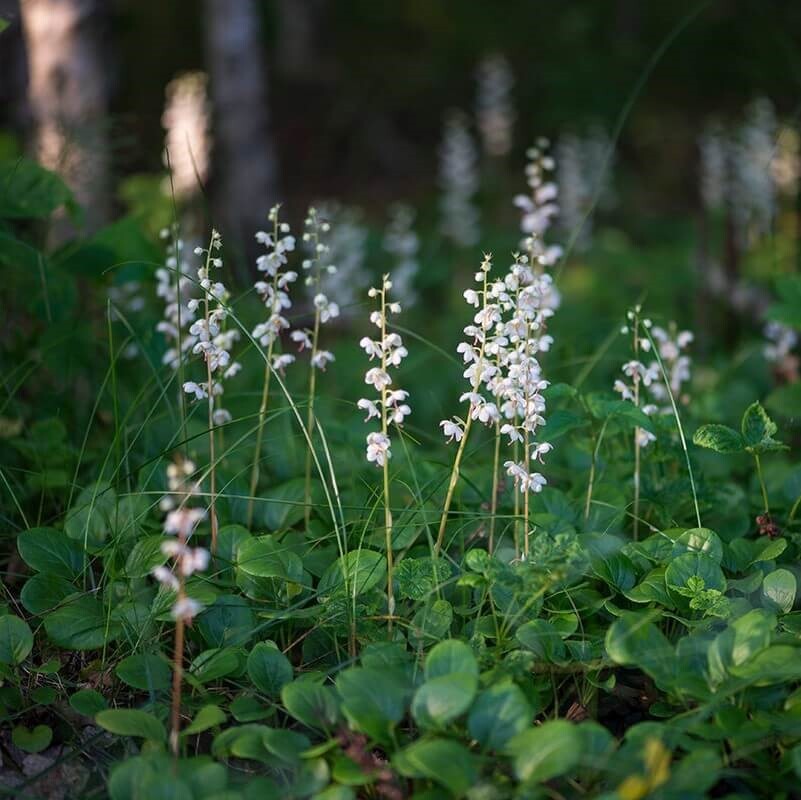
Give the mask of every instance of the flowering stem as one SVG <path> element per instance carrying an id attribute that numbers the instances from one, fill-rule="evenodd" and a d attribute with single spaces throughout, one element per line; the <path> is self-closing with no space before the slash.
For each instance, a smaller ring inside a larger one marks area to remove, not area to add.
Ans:
<path id="1" fill-rule="evenodd" d="M 395 604 L 393 586 L 393 563 L 392 520 L 390 501 L 389 476 L 389 458 L 385 456 L 383 460 L 383 482 L 387 570 L 388 631 L 391 635 L 392 623 L 395 610 Z M 382 345 L 386 340 L 386 291 L 387 281 L 386 277 L 382 280 L 381 299 L 381 366 L 382 372 L 387 373 L 387 348 Z M 382 433 L 386 439 L 388 432 L 387 405 L 387 385 L 382 383 L 381 394 L 381 425 Z"/>
<path id="2" fill-rule="evenodd" d="M 641 460 L 639 428 L 635 427 L 634 436 L 635 465 L 634 470 L 634 494 L 633 517 L 633 535 L 634 541 L 638 541 L 640 494 L 640 476 Z M 635 361 L 638 360 L 639 350 L 639 341 L 638 337 L 639 327 L 639 317 L 635 314 L 633 328 L 633 348 Z M 635 369 L 633 383 L 634 405 L 639 408 L 639 397 L 640 375 Z"/>
<path id="3" fill-rule="evenodd" d="M 251 528 L 253 518 L 255 497 L 258 485 L 260 470 L 259 465 L 262 447 L 266 413 L 268 404 L 270 383 L 273 345 L 271 342 L 268 349 L 263 384 L 263 389 L 259 411 L 259 418 L 251 472 L 246 527 Z"/>
<path id="4" fill-rule="evenodd" d="M 601 444 L 603 440 L 609 416 L 604 421 L 594 446 L 592 455 L 589 479 L 586 498 L 584 518 L 586 523 L 589 519 L 594 483 L 596 474 L 597 462 Z"/>
<path id="5" fill-rule="evenodd" d="M 316 372 L 315 361 L 317 353 L 320 322 L 320 308 L 315 310 L 315 317 L 313 333 L 310 365 L 309 394 L 307 418 L 307 430 L 311 448 L 315 418 L 314 411 L 316 384 Z M 311 512 L 311 488 L 312 454 L 311 449 L 308 449 L 306 454 L 305 475 L 305 510 L 304 515 L 305 525 L 308 526 Z"/>
<path id="6" fill-rule="evenodd" d="M 177 760 L 179 753 L 180 720 L 183 670 L 185 621 L 182 614 L 176 617 L 173 662 L 173 677 L 172 688 L 170 745 L 173 755 Z M 181 569 L 178 569 L 178 576 L 177 603 L 181 603 L 185 598 L 185 578 Z M 182 548 L 185 544 L 185 536 L 182 530 L 178 532 L 178 541 Z"/>
<path id="7" fill-rule="evenodd" d="M 523 494 L 523 518 L 524 522 L 523 535 L 523 559 L 527 559 L 529 551 L 529 532 L 528 528 L 529 522 L 529 488 Z M 526 428 L 524 432 L 524 461 L 526 473 L 529 474 L 530 464 L 530 447 L 529 432 Z"/>
<path id="8" fill-rule="evenodd" d="M 447 519 L 455 488 L 459 478 L 461 461 L 466 445 L 471 426 L 474 403 L 471 402 L 464 429 L 451 472 L 445 500 L 442 512 L 438 534 L 434 549 L 434 556 L 438 555 L 444 541 Z M 486 336 L 482 336 L 480 349 L 474 378 L 472 382 L 472 393 L 477 393 L 481 383 L 481 375 L 486 342 Z M 483 280 L 482 305 L 485 310 L 487 303 L 487 272 L 484 270 Z"/>
<path id="9" fill-rule="evenodd" d="M 500 418 L 495 422 L 495 430 L 494 434 L 495 438 L 493 469 L 492 492 L 490 511 L 489 550 L 490 555 L 493 551 L 494 547 L 494 537 L 496 522 L 496 516 L 498 501 L 499 479 L 499 467 L 501 436 L 500 431 Z"/>
<path id="10" fill-rule="evenodd" d="M 434 556 L 438 555 L 444 541 L 447 519 L 455 488 L 459 478 L 461 461 L 471 427 L 472 419 L 472 415 L 469 413 L 466 420 L 462 438 L 457 451 L 449 481 L 448 487 L 441 517 L 437 540 L 436 539 L 434 550 Z"/>
<path id="11" fill-rule="evenodd" d="M 214 412 L 215 400 L 213 388 L 213 380 L 211 362 L 211 354 L 207 352 L 205 356 L 207 372 L 208 418 L 209 440 L 209 467 L 210 489 L 210 503 L 209 508 L 211 535 L 211 555 L 216 556 L 218 524 L 216 510 L 216 472 Z M 210 336 L 209 290 L 206 288 L 204 295 L 204 314 L 206 325 L 206 329 Z M 206 254 L 205 271 L 207 278 L 210 272 L 212 245 L 210 244 Z"/>
<path id="12" fill-rule="evenodd" d="M 260 462 L 266 413 L 268 404 L 272 359 L 275 338 L 271 338 L 268 349 L 264 375 L 262 396 L 259 411 L 259 418 L 254 452 L 251 470 L 247 516 L 247 528 L 251 527 L 253 519 L 255 496 L 257 490 L 260 471 Z M 279 235 L 279 224 L 277 213 L 273 223 L 273 243 L 277 243 Z M 276 269 L 272 285 L 274 299 L 278 283 L 278 270 Z"/>
<path id="13" fill-rule="evenodd" d="M 519 558 L 519 526 L 520 504 L 520 492 L 515 484 L 514 491 L 514 541 L 515 559 Z M 519 457 L 519 443 L 515 438 L 513 449 L 513 458 L 516 463 Z M 517 427 L 517 417 L 515 414 L 515 427 Z"/>
<path id="14" fill-rule="evenodd" d="M 760 485 L 763 501 L 765 514 L 769 516 L 769 504 L 766 486 L 761 467 L 761 463 L 759 455 L 755 453 L 754 455 L 757 471 L 758 478 Z"/>

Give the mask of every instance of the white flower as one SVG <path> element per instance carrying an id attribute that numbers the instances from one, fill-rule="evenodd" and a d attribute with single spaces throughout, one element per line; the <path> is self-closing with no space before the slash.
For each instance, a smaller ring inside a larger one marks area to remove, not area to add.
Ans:
<path id="1" fill-rule="evenodd" d="M 382 346 L 380 342 L 371 339 L 365 336 L 359 341 L 360 347 L 365 350 L 370 360 L 374 358 L 380 358 L 383 352 Z"/>
<path id="2" fill-rule="evenodd" d="M 179 587 L 179 581 L 168 567 L 164 566 L 158 566 L 151 571 L 157 581 L 172 591 L 177 591 Z"/>
<path id="3" fill-rule="evenodd" d="M 375 462 L 377 466 L 383 467 L 387 459 L 391 457 L 390 446 L 390 440 L 386 435 L 380 432 L 372 432 L 367 435 L 367 460 L 370 462 Z"/>
<path id="4" fill-rule="evenodd" d="M 181 620 L 186 623 L 190 623 L 193 619 L 202 610 L 202 606 L 196 601 L 188 597 L 183 597 L 176 602 L 171 609 L 171 613 L 174 619 Z"/>
<path id="5" fill-rule="evenodd" d="M 383 369 L 378 367 L 374 367 L 369 369 L 365 375 L 365 383 L 373 386 L 377 391 L 381 392 L 391 384 L 391 378 L 387 372 Z"/>
<path id="6" fill-rule="evenodd" d="M 305 330 L 296 330 L 291 332 L 290 336 L 291 340 L 297 343 L 299 350 L 310 349 L 312 348 L 312 344 L 310 331 L 303 329 Z"/>
<path id="7" fill-rule="evenodd" d="M 281 354 L 273 356 L 271 367 L 275 371 L 283 373 L 284 369 L 295 361 L 295 356 L 291 354 Z"/>
<path id="8" fill-rule="evenodd" d="M 165 533 L 176 534 L 185 538 L 189 538 L 197 525 L 205 516 L 203 509 L 182 507 L 169 512 L 165 520 L 164 529 Z"/>
<path id="9" fill-rule="evenodd" d="M 479 181 L 477 166 L 478 155 L 463 114 L 452 114 L 446 121 L 439 155 L 440 159 L 439 180 L 442 192 L 440 200 L 441 221 L 440 228 L 443 235 L 462 248 L 475 245 L 480 236 L 478 211 L 473 202 L 473 197 L 478 189 Z"/>
<path id="10" fill-rule="evenodd" d="M 232 416 L 229 411 L 223 408 L 218 408 L 213 411 L 212 415 L 214 426 L 221 426 L 230 423 L 232 420 Z"/>
<path id="11" fill-rule="evenodd" d="M 312 358 L 311 362 L 314 368 L 316 368 L 325 371 L 327 364 L 333 362 L 335 359 L 334 355 L 329 351 L 325 350 L 318 350 Z"/>
<path id="12" fill-rule="evenodd" d="M 372 417 L 380 418 L 381 414 L 375 402 L 368 399 L 363 398 L 358 401 L 357 406 L 358 408 L 367 412 L 367 417 L 365 418 L 365 422 L 369 421 Z"/>
<path id="13" fill-rule="evenodd" d="M 208 394 L 205 387 L 205 384 L 199 384 L 192 381 L 188 381 L 183 384 L 183 391 L 188 394 L 194 394 L 197 400 L 201 400 L 207 398 Z"/>
<path id="14" fill-rule="evenodd" d="M 391 422 L 398 425 L 402 425 L 406 416 L 411 415 L 411 407 L 407 404 L 402 404 L 391 407 L 391 410 L 389 418 Z"/>
<path id="15" fill-rule="evenodd" d="M 464 432 L 462 422 L 457 418 L 443 420 L 439 423 L 449 443 L 453 441 L 460 442 Z"/>

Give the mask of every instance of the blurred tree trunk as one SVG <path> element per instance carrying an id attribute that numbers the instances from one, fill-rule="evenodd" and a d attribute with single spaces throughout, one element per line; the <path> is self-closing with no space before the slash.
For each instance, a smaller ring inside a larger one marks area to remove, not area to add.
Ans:
<path id="1" fill-rule="evenodd" d="M 101 18 L 102 0 L 21 0 L 21 14 L 26 45 L 29 81 L 28 100 L 35 129 L 34 144 L 36 155 L 42 165 L 61 174 L 85 210 L 86 230 L 93 231 L 108 218 L 110 197 L 107 125 L 107 71 L 102 54 Z M 69 227 L 63 219 L 53 231 L 53 238 L 58 241 L 68 235 Z"/>
<path id="2" fill-rule="evenodd" d="M 277 52 L 275 62 L 282 75 L 292 79 L 319 80 L 321 76 L 320 67 L 320 49 L 318 43 L 320 20 L 326 0 L 277 0 L 279 33 L 276 43 Z"/>
<path id="3" fill-rule="evenodd" d="M 21 132 L 26 128 L 27 114 L 26 94 L 27 76 L 25 50 L 20 21 L 19 0 L 0 0 L 0 17 L 8 23 L 8 28 L 3 31 L 0 41 L 0 75 L 4 76 L 0 83 L 0 125 L 9 124 L 16 130 Z"/>
<path id="4" fill-rule="evenodd" d="M 269 125 L 266 72 L 262 48 L 260 19 L 254 0 L 205 0 L 205 18 L 207 58 L 214 118 L 214 145 L 212 171 L 215 199 L 215 216 L 222 228 L 235 236 L 238 244 L 249 250 L 255 231 L 264 227 L 270 206 L 276 201 L 276 160 Z"/>

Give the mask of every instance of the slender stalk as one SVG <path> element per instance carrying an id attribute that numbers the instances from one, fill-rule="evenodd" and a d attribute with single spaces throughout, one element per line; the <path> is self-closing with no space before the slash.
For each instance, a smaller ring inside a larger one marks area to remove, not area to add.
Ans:
<path id="1" fill-rule="evenodd" d="M 519 537 L 520 515 L 520 493 L 516 485 L 514 491 L 514 540 L 515 560 L 519 559 L 520 555 L 520 541 Z M 519 442 L 515 439 L 513 450 L 513 459 L 517 464 L 519 456 Z M 515 427 L 517 427 L 517 416 L 515 416 Z"/>
<path id="2" fill-rule="evenodd" d="M 529 529 L 528 531 L 530 509 L 529 511 L 529 497 L 530 493 L 527 488 L 523 493 L 523 558 L 527 559 L 529 551 Z M 526 471 L 528 474 L 530 461 L 530 441 L 529 430 L 524 430 L 524 462 Z"/>
<path id="3" fill-rule="evenodd" d="M 791 509 L 788 519 L 788 525 L 792 523 L 794 520 L 799 507 L 801 507 L 801 496 L 800 494 L 794 503 Z"/>
<path id="4" fill-rule="evenodd" d="M 213 388 L 213 380 L 210 355 L 206 352 L 205 357 L 207 372 L 208 418 L 209 448 L 209 465 L 210 495 L 209 508 L 211 535 L 211 545 L 210 549 L 212 557 L 216 555 L 217 543 L 218 523 L 216 509 L 216 468 L 214 412 L 215 398 Z M 204 293 L 204 313 L 206 328 L 210 336 L 210 324 L 209 293 L 207 289 Z M 210 244 L 206 254 L 206 261 L 205 268 L 207 278 L 210 273 L 212 244 Z"/>
<path id="5" fill-rule="evenodd" d="M 170 723 L 170 747 L 175 758 L 179 758 L 181 704 L 184 652 L 185 624 L 183 616 L 178 615 L 175 624 L 175 631 L 173 661 L 173 672 Z M 181 569 L 177 569 L 178 577 L 177 603 L 182 602 L 185 598 L 185 578 Z M 186 540 L 185 533 L 181 529 L 178 533 L 178 539 L 181 546 L 185 546 Z"/>
<path id="6" fill-rule="evenodd" d="M 441 549 L 444 540 L 447 518 L 454 492 L 460 473 L 460 465 L 472 423 L 472 415 L 468 413 L 462 438 L 459 444 L 450 477 L 444 505 L 443 507 L 437 539 L 434 548 L 434 556 L 438 555 Z"/>
<path id="7" fill-rule="evenodd" d="M 690 483 L 696 517 L 697 527 L 702 527 L 701 517 L 693 471 L 683 427 L 669 379 L 659 352 L 649 330 L 645 331 L 658 364 L 665 384 L 666 390 L 670 399 L 674 418 L 676 422 L 681 444 L 683 450 Z"/>
<path id="8" fill-rule="evenodd" d="M 253 520 L 255 498 L 260 474 L 260 460 L 263 441 L 266 413 L 268 405 L 270 383 L 273 343 L 268 346 L 268 362 L 265 366 L 262 395 L 259 410 L 259 419 L 256 436 L 250 479 L 246 527 L 251 528 Z"/>
<path id="9" fill-rule="evenodd" d="M 389 458 L 385 455 L 383 463 L 383 484 L 387 569 L 387 582 L 388 616 L 387 623 L 388 633 L 392 633 L 392 622 L 395 610 L 395 605 L 393 585 L 393 554 L 392 527 L 393 523 L 390 503 L 389 472 Z M 386 289 L 388 275 L 382 279 L 381 300 L 381 368 L 383 372 L 387 373 L 387 351 L 383 344 L 386 339 Z M 382 433 L 386 438 L 388 431 L 387 406 L 387 386 L 382 385 L 381 394 L 381 427 Z"/>
<path id="10" fill-rule="evenodd" d="M 634 450 L 635 456 L 634 479 L 633 529 L 633 535 L 634 541 L 638 541 L 639 523 L 640 489 L 641 461 L 639 427 L 635 427 L 634 436 Z M 634 359 L 638 361 L 639 347 L 639 317 L 635 311 L 633 330 L 633 341 Z M 640 376 L 639 371 L 635 370 L 633 381 L 634 404 L 638 409 L 640 405 L 639 398 Z"/>
<path id="11" fill-rule="evenodd" d="M 769 516 L 769 504 L 767 491 L 761 467 L 761 461 L 759 455 L 755 453 L 754 457 L 756 465 L 758 478 L 760 485 L 763 501 L 765 514 Z"/>
<path id="12" fill-rule="evenodd" d="M 585 504 L 585 510 L 584 517 L 586 523 L 589 519 L 595 478 L 596 476 L 597 461 L 609 417 L 607 417 L 603 424 L 596 440 L 592 455 L 589 479 Z"/>
<path id="13" fill-rule="evenodd" d="M 256 440 L 251 468 L 247 514 L 247 528 L 251 527 L 253 519 L 255 496 L 258 485 L 260 470 L 260 463 L 266 413 L 268 405 L 272 359 L 275 339 L 271 338 L 268 349 L 263 382 L 263 388 L 260 406 Z M 277 212 L 273 222 L 273 244 L 277 243 L 279 234 L 279 223 Z M 278 269 L 276 269 L 272 284 L 273 296 L 273 305 L 278 283 Z"/>
<path id="14" fill-rule="evenodd" d="M 444 505 L 442 511 L 437 539 L 434 548 L 434 556 L 438 555 L 444 541 L 447 519 L 455 488 L 459 478 L 461 461 L 466 445 L 472 422 L 473 403 L 471 402 L 461 440 L 459 444 L 450 477 Z M 481 383 L 481 373 L 486 343 L 486 336 L 482 336 L 481 345 L 474 379 L 471 386 L 473 394 L 477 392 Z M 482 304 L 486 309 L 487 301 L 487 272 L 484 270 L 483 279 Z"/>
<path id="15" fill-rule="evenodd" d="M 501 436 L 500 431 L 500 419 L 495 422 L 495 429 L 494 434 L 495 438 L 493 468 L 492 492 L 490 508 L 490 524 L 488 546 L 491 555 L 494 548 L 494 538 L 496 523 L 496 517 L 498 501 L 499 479 L 499 467 Z"/>
<path id="16" fill-rule="evenodd" d="M 315 362 L 317 353 L 320 323 L 320 310 L 316 308 L 313 333 L 310 366 L 308 409 L 307 414 L 307 429 L 310 442 L 313 442 L 313 437 L 315 418 L 316 369 Z M 306 526 L 308 526 L 311 512 L 311 488 L 312 454 L 310 445 L 306 452 L 305 475 L 305 507 L 304 518 Z"/>

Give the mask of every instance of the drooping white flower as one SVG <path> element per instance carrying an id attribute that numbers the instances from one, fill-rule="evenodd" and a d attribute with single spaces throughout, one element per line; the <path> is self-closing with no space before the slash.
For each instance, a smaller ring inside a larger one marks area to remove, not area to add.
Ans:
<path id="1" fill-rule="evenodd" d="M 211 280 L 210 273 L 211 268 L 221 268 L 223 263 L 219 254 L 222 244 L 220 234 L 213 229 L 208 248 L 196 247 L 194 253 L 204 258 L 197 272 L 197 281 L 202 291 L 201 297 L 192 299 L 187 305 L 191 311 L 202 310 L 202 315 L 191 323 L 189 333 L 193 338 L 192 353 L 201 356 L 207 367 L 205 381 L 185 381 L 183 388 L 187 394 L 193 394 L 199 400 L 210 397 L 219 398 L 224 392 L 223 381 L 237 374 L 241 366 L 231 358 L 231 351 L 241 336 L 237 328 L 226 329 L 228 292 L 221 282 Z M 215 425 L 230 421 L 230 413 L 217 406 L 212 420 Z"/>
<path id="2" fill-rule="evenodd" d="M 484 150 L 488 155 L 496 157 L 506 155 L 511 151 L 513 128 L 516 116 L 511 93 L 514 85 L 514 77 L 508 61 L 502 54 L 489 54 L 482 59 L 477 70 L 477 87 L 476 110 L 477 125 L 480 132 Z"/>
<path id="3" fill-rule="evenodd" d="M 464 424 L 457 418 L 455 417 L 452 419 L 443 420 L 439 423 L 443 430 L 443 433 L 449 443 L 453 441 L 460 442 L 463 436 L 464 430 Z"/>
<path id="4" fill-rule="evenodd" d="M 683 387 L 691 379 L 691 359 L 685 351 L 695 339 L 691 331 L 677 329 L 676 323 L 670 323 L 667 330 L 658 326 L 651 327 L 651 335 L 656 343 L 663 366 L 667 374 L 671 392 L 677 403 L 689 404 L 689 397 L 683 393 Z M 648 366 L 653 378 L 650 383 L 645 382 L 650 394 L 659 404 L 653 408 L 660 413 L 671 414 L 672 410 L 667 389 L 662 381 L 658 363 L 654 361 Z"/>
<path id="5" fill-rule="evenodd" d="M 419 238 L 413 229 L 415 210 L 408 205 L 398 204 L 390 208 L 390 221 L 385 231 L 382 244 L 385 251 L 393 257 L 395 262 L 391 271 L 393 286 L 393 293 L 407 310 L 417 301 L 417 294 L 414 287 L 415 278 L 419 270 L 419 264 L 417 257 L 420 245 Z"/>
<path id="6" fill-rule="evenodd" d="M 394 286 L 387 274 L 382 278 L 381 288 L 370 288 L 368 295 L 379 302 L 377 323 L 380 331 L 380 337 L 377 341 L 366 336 L 361 339 L 360 344 L 371 361 L 378 358 L 380 365 L 368 368 L 363 381 L 374 388 L 378 396 L 375 401 L 364 397 L 357 402 L 358 408 L 367 412 L 366 423 L 375 417 L 381 421 L 381 432 L 373 432 L 367 435 L 367 460 L 382 468 L 391 456 L 391 441 L 388 434 L 390 424 L 402 426 L 406 417 L 411 413 L 411 407 L 405 401 L 408 397 L 408 392 L 398 389 L 390 389 L 392 378 L 389 373 L 390 368 L 399 366 L 407 351 L 399 334 L 387 330 L 389 314 L 400 312 L 400 307 L 389 299 L 389 294 Z M 377 322 L 371 314 L 371 322 Z"/>
<path id="7" fill-rule="evenodd" d="M 557 175 L 559 188 L 560 226 L 565 235 L 574 240 L 574 246 L 581 250 L 587 250 L 592 240 L 592 213 L 596 202 L 602 208 L 609 208 L 615 202 L 610 180 L 614 152 L 612 142 L 603 127 L 594 124 L 585 134 L 570 133 L 560 136 L 556 150 L 558 169 Z"/>
<path id="8" fill-rule="evenodd" d="M 440 209 L 441 217 L 440 230 L 444 236 L 460 247 L 468 247 L 476 244 L 480 238 L 479 221 L 479 213 L 473 202 L 473 198 L 478 189 L 477 153 L 464 116 L 459 113 L 451 113 L 446 120 L 439 154 Z"/>
<path id="9" fill-rule="evenodd" d="M 296 242 L 290 231 L 290 225 L 280 220 L 280 205 L 274 205 L 270 211 L 267 219 L 272 223 L 272 232 L 259 231 L 255 234 L 257 241 L 265 246 L 267 252 L 257 259 L 257 267 L 269 280 L 256 282 L 255 287 L 263 302 L 267 313 L 267 319 L 256 326 L 252 331 L 252 335 L 266 351 L 268 362 L 274 370 L 281 372 L 295 360 L 295 356 L 275 354 L 274 351 L 282 332 L 289 329 L 290 324 L 285 315 L 293 305 L 288 290 L 297 279 L 297 273 L 286 269 L 289 254 L 295 250 Z"/>
<path id="10" fill-rule="evenodd" d="M 169 565 L 159 565 L 152 570 L 153 577 L 168 590 L 176 593 L 177 597 L 172 609 L 172 617 L 189 625 L 201 609 L 200 604 L 186 595 L 184 589 L 185 579 L 208 568 L 210 558 L 208 551 L 201 547 L 192 547 L 187 544 L 197 526 L 206 516 L 205 509 L 189 506 L 190 501 L 199 493 L 198 483 L 191 479 L 196 467 L 191 461 L 181 459 L 168 466 L 167 473 L 169 492 L 159 504 L 167 513 L 164 524 L 164 532 L 171 536 L 161 542 L 161 551 L 169 560 Z"/>
<path id="11" fill-rule="evenodd" d="M 156 330 L 163 335 L 167 343 L 167 349 L 161 362 L 176 371 L 183 355 L 192 349 L 196 342 L 196 337 L 188 332 L 195 319 L 196 304 L 191 299 L 193 284 L 189 277 L 191 266 L 187 256 L 185 242 L 179 237 L 177 229 L 163 229 L 160 235 L 167 244 L 166 265 L 156 270 L 156 294 L 164 303 L 163 319 L 156 325 Z"/>

